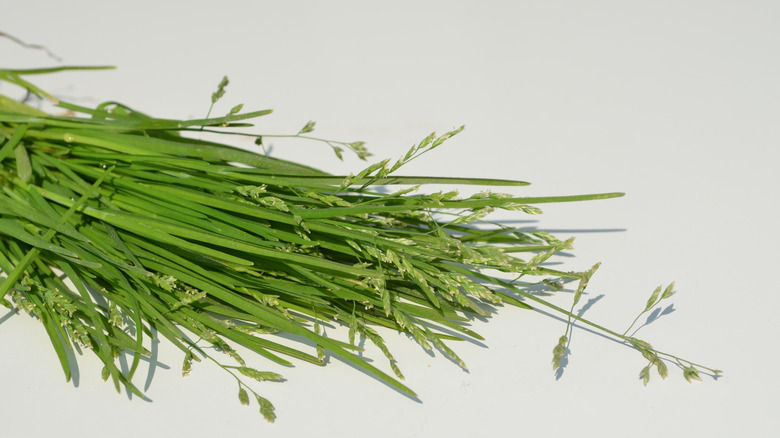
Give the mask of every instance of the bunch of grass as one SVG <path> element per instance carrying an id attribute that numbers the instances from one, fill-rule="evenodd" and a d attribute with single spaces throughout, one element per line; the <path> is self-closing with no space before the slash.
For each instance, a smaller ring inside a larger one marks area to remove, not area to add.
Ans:
<path id="1" fill-rule="evenodd" d="M 250 368 L 233 347 L 239 345 L 271 361 L 290 366 L 293 360 L 322 364 L 327 351 L 360 368 L 403 393 L 414 396 L 376 327 L 383 327 L 407 333 L 425 349 L 435 349 L 466 368 L 450 346 L 450 341 L 482 337 L 468 328 L 469 315 L 491 315 L 502 303 L 522 307 L 543 306 L 571 320 L 579 320 L 640 350 L 650 362 L 640 375 L 646 382 L 652 365 L 665 377 L 667 368 L 659 356 L 678 361 L 688 379 L 700 377 L 695 364 L 656 351 L 647 343 L 589 322 L 529 292 L 530 287 L 560 290 L 565 282 L 576 280 L 575 305 L 594 271 L 562 272 L 543 265 L 546 260 L 572 245 L 546 233 L 497 225 L 472 227 L 495 208 L 536 215 L 536 204 L 614 198 L 621 193 L 558 197 L 517 197 L 485 192 L 462 199 L 455 191 L 420 194 L 414 190 L 424 183 L 491 186 L 523 186 L 525 182 L 490 179 L 395 176 L 394 172 L 404 164 L 437 147 L 462 129 L 427 137 L 395 162 L 384 160 L 352 176 L 334 176 L 309 167 L 192 136 L 192 132 L 221 131 L 225 139 L 269 111 L 242 112 L 239 105 L 224 116 L 194 120 L 158 119 L 113 101 L 90 108 L 56 100 L 24 78 L 74 68 L 60 67 L 34 70 L 0 70 L 0 79 L 54 102 L 72 115 L 52 115 L 0 95 L 0 268 L 7 276 L 0 285 L 2 304 L 37 316 L 48 334 L 66 377 L 70 379 L 76 351 L 90 350 L 104 363 L 103 378 L 140 396 L 132 380 L 141 357 L 150 354 L 144 343 L 157 333 L 184 352 L 183 374 L 189 373 L 193 360 L 210 359 L 236 378 L 240 403 L 249 405 L 250 391 L 267 419 L 274 420 L 273 405 L 245 383 L 245 379 L 277 381 L 283 376 Z M 393 377 L 361 357 L 356 335 L 376 345 L 387 358 Z M 320 330 L 325 321 L 348 327 L 348 339 L 335 339 Z M 363 143 L 328 142 L 339 155 L 345 147 L 367 158 Z M 553 365 L 559 367 L 568 341 L 569 325 L 554 350 Z M 675 292 L 671 287 L 653 294 L 645 312 Z M 123 353 L 134 356 L 128 372 L 121 372 L 116 358 Z M 294 347 L 274 336 L 283 332 L 304 340 Z M 228 364 L 213 355 L 213 347 L 231 357 Z M 225 79 L 212 97 L 212 105 L 224 93 Z M 315 127 L 309 122 L 297 135 L 304 136 Z"/>

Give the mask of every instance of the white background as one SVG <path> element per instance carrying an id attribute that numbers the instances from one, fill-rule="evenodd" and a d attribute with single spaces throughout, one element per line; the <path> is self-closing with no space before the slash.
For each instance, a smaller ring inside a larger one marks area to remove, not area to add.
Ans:
<path id="1" fill-rule="evenodd" d="M 5 436 L 188 436 L 369 436 L 373 437 L 548 436 L 771 436 L 778 427 L 777 275 L 780 113 L 780 6 L 774 1 L 506 1 L 502 2 L 228 1 L 25 1 L 1 8 L 0 30 L 32 43 L 45 44 L 69 65 L 117 65 L 116 71 L 68 73 L 35 81 L 58 96 L 87 105 L 115 99 L 160 117 L 203 117 L 213 88 L 224 74 L 232 80 L 217 113 L 243 102 L 246 109 L 274 108 L 275 114 L 258 121 L 257 132 L 291 133 L 312 118 L 321 137 L 365 141 L 377 159 L 397 157 L 430 132 L 466 124 L 468 129 L 446 145 L 405 168 L 402 173 L 506 178 L 532 181 L 532 186 L 511 191 L 519 195 L 573 194 L 623 190 L 627 197 L 607 201 L 546 206 L 534 226 L 577 238 L 573 255 L 564 265 L 578 270 L 602 261 L 586 299 L 602 296 L 585 316 L 622 332 L 657 285 L 677 281 L 674 310 L 638 333 L 657 347 L 725 371 L 723 378 L 688 384 L 675 368 L 663 383 L 655 374 L 647 388 L 636 378 L 645 361 L 633 350 L 579 329 L 573 333 L 570 362 L 558 381 L 550 369 L 551 351 L 564 325 L 542 314 L 509 308 L 474 328 L 488 339 L 484 346 L 464 343 L 453 346 L 471 367 L 468 374 L 439 355 L 429 356 L 408 339 L 391 332 L 384 333 L 420 402 L 409 399 L 333 358 L 325 368 L 305 364 L 284 370 L 257 359 L 255 366 L 283 372 L 288 382 L 254 386 L 277 405 L 278 421 L 267 424 L 255 409 L 239 406 L 234 383 L 214 367 L 198 363 L 189 378 L 180 377 L 181 354 L 162 343 L 147 395 L 153 402 L 131 399 L 100 380 L 97 361 L 82 356 L 77 387 L 65 381 L 42 326 L 28 316 L 0 313 L 0 433 Z M 361 170 L 365 164 L 351 156 L 340 164 L 326 147 L 314 143 L 278 141 L 271 153 L 338 173 Z M 2 69 L 57 65 L 47 55 L 0 40 Z M 136 378 L 143 387 L 148 367 L 145 362 Z M 564 293 L 557 302 L 566 305 L 571 295 Z"/>

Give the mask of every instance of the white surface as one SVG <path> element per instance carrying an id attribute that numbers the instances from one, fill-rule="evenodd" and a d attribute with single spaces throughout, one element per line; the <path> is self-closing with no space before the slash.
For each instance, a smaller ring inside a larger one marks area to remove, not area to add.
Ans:
<path id="1" fill-rule="evenodd" d="M 27 1 L 2 9 L 0 29 L 28 42 L 46 45 L 69 64 L 112 64 L 118 71 L 68 74 L 36 81 L 52 92 L 89 105 L 112 98 L 159 116 L 201 117 L 206 111 L 210 94 L 223 74 L 232 80 L 217 112 L 243 102 L 246 109 L 275 108 L 257 129 L 267 132 L 293 132 L 310 119 L 318 120 L 318 134 L 335 139 L 364 140 L 378 158 L 397 157 L 432 130 L 442 132 L 465 122 L 467 130 L 444 147 L 404 169 L 407 174 L 487 176 L 528 180 L 535 184 L 512 192 L 533 195 L 626 191 L 627 197 L 612 201 L 547 206 L 537 226 L 577 237 L 575 257 L 565 263 L 578 270 L 603 261 L 586 298 L 605 295 L 585 316 L 620 330 L 628 324 L 656 285 L 676 280 L 675 310 L 639 333 L 657 347 L 726 371 L 721 380 L 689 384 L 675 370 L 664 383 L 656 376 L 646 389 L 636 378 L 644 362 L 636 352 L 581 330 L 574 331 L 570 363 L 559 381 L 550 370 L 551 351 L 564 325 L 537 313 L 508 308 L 476 330 L 487 337 L 487 348 L 468 344 L 454 346 L 471 368 L 467 374 L 442 357 L 430 357 L 409 341 L 389 332 L 386 336 L 421 403 L 410 400 L 336 360 L 324 368 L 305 365 L 283 370 L 288 382 L 255 386 L 277 405 L 278 422 L 268 425 L 253 408 L 240 407 L 233 382 L 211 367 L 197 364 L 190 378 L 180 378 L 181 354 L 161 344 L 158 359 L 171 369 L 156 368 L 148 393 L 153 402 L 129 399 L 101 381 L 95 360 L 81 358 L 78 388 L 66 382 L 40 323 L 25 316 L 0 317 L 1 427 L 3 436 L 319 436 L 572 436 L 770 436 L 778 427 L 777 328 L 778 192 L 780 76 L 778 3 L 769 1 L 416 2 L 283 2 Z M 340 165 L 326 148 L 315 144 L 275 142 L 273 152 L 334 172 L 361 170 L 364 164 L 351 157 Z M 3 68 L 52 66 L 53 60 L 0 39 Z M 576 232 L 595 229 L 625 229 L 620 232 Z"/>

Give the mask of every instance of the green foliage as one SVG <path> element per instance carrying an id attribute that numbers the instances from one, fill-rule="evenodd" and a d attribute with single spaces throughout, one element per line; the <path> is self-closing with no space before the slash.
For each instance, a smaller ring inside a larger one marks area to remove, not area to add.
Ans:
<path id="1" fill-rule="evenodd" d="M 485 221 L 495 208 L 538 215 L 537 204 L 614 198 L 622 193 L 547 197 L 526 197 L 487 192 L 461 199 L 456 191 L 417 194 L 422 183 L 519 187 L 528 183 L 510 180 L 392 175 L 396 170 L 462 131 L 463 127 L 426 137 L 392 165 L 385 159 L 353 175 L 331 175 L 298 163 L 281 160 L 191 136 L 204 131 L 255 136 L 259 145 L 266 136 L 236 131 L 271 110 L 241 113 L 243 105 L 234 106 L 226 116 L 193 120 L 157 119 L 114 102 L 87 108 L 55 100 L 57 105 L 82 117 L 49 115 L 6 98 L 0 98 L 0 268 L 8 277 L 0 283 L 0 299 L 40 318 L 68 379 L 71 373 L 69 357 L 78 345 L 93 352 L 104 364 L 102 376 L 120 390 L 122 386 L 141 396 L 131 379 L 140 357 L 151 354 L 144 346 L 154 331 L 184 352 L 182 375 L 190 374 L 193 361 L 209 360 L 237 379 L 240 404 L 250 404 L 250 391 L 267 421 L 276 418 L 272 404 L 244 383 L 245 378 L 266 383 L 283 381 L 282 375 L 249 367 L 233 346 L 242 345 L 258 357 L 287 367 L 298 361 L 324 365 L 328 354 L 336 355 L 412 398 L 416 394 L 401 382 L 403 374 L 381 336 L 379 328 L 403 331 L 426 350 L 435 350 L 466 368 L 448 341 L 483 338 L 469 328 L 470 317 L 491 315 L 504 303 L 530 309 L 535 304 L 570 320 L 553 351 L 553 368 L 561 367 L 573 321 L 633 345 L 664 378 L 668 374 L 661 354 L 643 341 L 606 329 L 538 297 L 536 287 L 562 292 L 566 279 L 580 280 L 573 301 L 577 304 L 597 266 L 583 272 L 556 271 L 546 262 L 573 243 L 537 230 L 516 229 Z M 24 87 L 37 96 L 51 97 L 23 77 L 70 69 L 62 68 L 0 71 L 0 79 Z M 337 142 L 304 136 L 315 129 L 311 121 L 292 137 L 324 142 L 338 154 L 349 149 L 363 160 L 370 155 L 362 142 Z M 364 356 L 356 337 L 369 340 L 386 357 L 392 376 Z M 650 296 L 645 313 L 674 293 L 671 286 Z M 130 372 L 122 373 L 115 356 L 118 351 L 134 356 Z M 687 380 L 699 380 L 699 365 L 679 360 Z M 333 338 L 331 324 L 349 328 L 348 342 Z M 212 106 L 222 97 L 229 80 L 224 77 L 211 97 Z M 214 348 L 239 365 L 227 365 L 212 355 Z M 278 333 L 301 343 L 279 342 Z M 649 365 L 640 377 L 647 382 Z"/>

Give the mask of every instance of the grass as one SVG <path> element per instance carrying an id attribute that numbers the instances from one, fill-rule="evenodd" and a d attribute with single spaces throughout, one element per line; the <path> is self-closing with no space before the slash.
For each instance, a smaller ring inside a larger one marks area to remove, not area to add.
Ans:
<path id="1" fill-rule="evenodd" d="M 214 104 L 224 93 L 226 78 L 212 96 L 208 117 L 196 120 L 158 119 L 113 101 L 89 108 L 58 100 L 26 79 L 33 75 L 101 67 L 59 67 L 29 70 L 0 70 L 0 79 L 53 102 L 68 115 L 52 115 L 0 95 L 0 268 L 7 276 L 0 284 L 0 298 L 5 306 L 37 316 L 49 336 L 66 378 L 70 379 L 76 353 L 91 351 L 104 363 L 103 378 L 140 396 L 144 395 L 132 381 L 141 357 L 151 354 L 145 347 L 155 332 L 183 351 L 183 375 L 190 373 L 194 361 L 211 360 L 236 379 L 239 402 L 246 405 L 253 398 L 265 419 L 275 419 L 274 407 L 248 384 L 248 380 L 281 381 L 281 375 L 248 367 L 233 346 L 240 345 L 269 361 L 288 366 L 300 361 L 322 365 L 327 352 L 355 365 L 408 396 L 417 396 L 404 382 L 398 362 L 382 341 L 380 327 L 405 332 L 426 350 L 436 350 L 466 368 L 450 345 L 456 340 L 483 338 L 469 328 L 470 317 L 493 314 L 501 305 L 544 307 L 569 321 L 553 352 L 553 368 L 559 368 L 567 350 L 569 332 L 574 322 L 589 326 L 638 350 L 649 362 L 639 375 L 646 384 L 653 366 L 666 378 L 668 361 L 679 366 L 687 380 L 699 379 L 700 368 L 716 376 L 720 372 L 657 350 L 644 341 L 576 316 L 573 311 L 597 266 L 583 272 L 562 272 L 545 265 L 547 260 L 572 245 L 547 233 L 492 224 L 484 219 L 496 208 L 538 215 L 538 204 L 615 198 L 622 193 L 545 197 L 520 197 L 485 191 L 464 199 L 455 191 L 424 194 L 415 190 L 422 184 L 442 184 L 519 187 L 527 182 L 492 179 L 399 176 L 394 173 L 405 164 L 437 148 L 463 128 L 440 135 L 430 134 L 395 163 L 387 159 L 348 176 L 333 176 L 310 167 L 229 146 L 235 135 L 253 135 L 260 149 L 264 136 L 247 132 L 252 119 L 269 114 L 270 110 L 243 112 L 239 105 L 222 116 L 210 117 Z M 577 281 L 572 309 L 563 309 L 530 292 L 536 287 L 555 292 L 571 281 Z M 326 142 L 339 156 L 348 149 L 364 159 L 370 156 L 362 142 L 337 142 L 309 137 L 316 125 L 310 121 L 295 136 Z M 387 359 L 389 373 L 361 357 L 358 336 L 375 344 Z M 320 329 L 325 322 L 343 325 L 349 332 L 348 339 L 334 339 Z M 641 316 L 675 293 L 671 286 L 653 294 Z M 134 356 L 128 372 L 121 372 L 116 361 L 121 353 Z M 275 336 L 283 332 L 307 341 L 291 346 Z M 223 134 L 219 141 L 198 140 L 193 133 Z"/>

